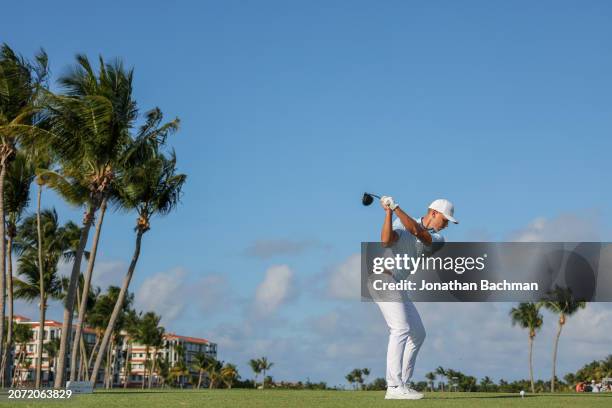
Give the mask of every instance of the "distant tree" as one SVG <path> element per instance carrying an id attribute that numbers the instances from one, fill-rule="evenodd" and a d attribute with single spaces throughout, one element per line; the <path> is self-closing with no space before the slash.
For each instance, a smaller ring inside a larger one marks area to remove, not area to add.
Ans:
<path id="1" fill-rule="evenodd" d="M 268 361 L 266 357 L 263 357 L 259 359 L 259 361 L 260 367 L 263 374 L 264 379 L 265 379 L 267 370 L 270 370 L 273 365 L 273 363 Z M 265 381 L 263 381 L 262 384 L 262 388 L 265 388 Z"/>
<path id="2" fill-rule="evenodd" d="M 209 389 L 215 388 L 220 381 L 222 381 L 222 375 L 223 361 L 220 361 L 210 355 L 208 358 L 208 364 L 206 370 L 207 374 L 209 378 Z"/>
<path id="3" fill-rule="evenodd" d="M 158 373 L 162 381 L 161 384 L 162 388 L 165 388 L 166 384 L 170 383 L 171 379 L 170 370 L 170 364 L 167 358 L 166 358 L 162 356 L 158 359 Z"/>
<path id="4" fill-rule="evenodd" d="M 14 243 L 15 252 L 20 255 L 18 262 L 18 270 L 19 278 L 13 278 L 14 284 L 14 296 L 29 302 L 38 301 L 40 313 L 36 353 L 36 362 L 35 387 L 40 388 L 42 379 L 42 358 L 46 310 L 50 299 L 59 299 L 61 294 L 61 281 L 58 274 L 59 261 L 67 258 L 73 240 L 80 235 L 80 230 L 77 225 L 70 221 L 62 226 L 59 221 L 57 211 L 53 209 L 46 209 L 39 214 L 28 216 L 20 225 Z M 39 242 L 43 243 L 39 250 Z"/>
<path id="5" fill-rule="evenodd" d="M 19 352 L 15 360 L 15 365 L 14 374 L 12 382 L 12 386 L 14 387 L 18 379 L 21 380 L 21 370 L 27 366 L 28 367 L 30 366 L 27 362 L 27 345 L 32 339 L 34 334 L 32 330 L 28 325 L 22 324 L 17 324 L 14 328 L 14 335 L 15 343 L 19 345 Z"/>
<path id="6" fill-rule="evenodd" d="M 484 391 L 486 392 L 488 387 L 493 384 L 494 384 L 490 377 L 486 376 L 483 379 L 482 377 L 480 384 Z"/>
<path id="7" fill-rule="evenodd" d="M 535 393 L 535 387 L 533 375 L 533 344 L 536 333 L 543 325 L 543 318 L 539 311 L 541 305 L 534 303 L 520 303 L 518 306 L 511 309 L 510 314 L 513 326 L 518 324 L 521 328 L 528 329 L 529 347 L 529 373 L 532 393 Z"/>
<path id="8" fill-rule="evenodd" d="M 209 364 L 209 358 L 205 353 L 199 352 L 193 356 L 192 361 L 192 367 L 198 371 L 198 376 L 197 389 L 200 389 L 203 380 L 203 376 Z"/>
<path id="9" fill-rule="evenodd" d="M 551 382 L 551 392 L 555 392 L 556 367 L 558 344 L 562 329 L 566 322 L 566 318 L 576 313 L 577 311 L 586 307 L 586 302 L 576 300 L 573 295 L 571 289 L 557 286 L 552 292 L 548 300 L 542 302 L 543 305 L 549 310 L 559 315 L 558 328 L 554 343 L 553 352 L 553 358 Z"/>
<path id="10" fill-rule="evenodd" d="M 351 372 L 345 376 L 345 378 L 349 383 L 354 390 L 354 384 L 356 380 L 354 374 Z"/>
<path id="11" fill-rule="evenodd" d="M 369 368 L 363 368 L 362 371 L 363 377 L 363 381 L 365 382 L 366 380 L 365 376 L 366 377 L 370 375 L 370 371 Z M 361 383 L 362 389 L 365 389 L 365 387 L 364 383 Z"/>
<path id="12" fill-rule="evenodd" d="M 434 382 L 436 378 L 436 373 L 434 372 L 429 372 L 425 374 L 425 377 L 428 381 L 430 385 L 430 388 L 433 393 L 434 389 Z"/>
<path id="13" fill-rule="evenodd" d="M 446 373 L 445 369 L 441 366 L 440 366 L 436 368 L 435 373 L 439 375 L 440 377 L 440 382 L 442 389 L 441 391 L 444 392 L 444 383 L 443 378 L 446 377 Z"/>
<path id="14" fill-rule="evenodd" d="M 236 365 L 228 363 L 226 363 L 221 370 L 221 377 L 223 382 L 224 382 L 228 389 L 231 389 L 234 382 L 240 378 Z"/>
<path id="15" fill-rule="evenodd" d="M 257 378 L 259 374 L 260 374 L 262 370 L 260 360 L 258 359 L 253 359 L 249 360 L 249 365 L 254 373 L 255 374 L 254 383 L 254 387 L 257 388 Z"/>
<path id="16" fill-rule="evenodd" d="M 185 347 L 181 344 L 173 344 L 174 351 L 177 356 L 177 360 L 174 364 L 170 371 L 170 376 L 172 380 L 176 383 L 182 388 L 183 386 L 183 377 L 188 376 L 189 374 L 189 370 L 185 362 Z"/>
<path id="17" fill-rule="evenodd" d="M 376 390 L 381 391 L 385 390 L 387 386 L 386 381 L 384 378 L 375 378 L 367 387 L 368 390 Z"/>

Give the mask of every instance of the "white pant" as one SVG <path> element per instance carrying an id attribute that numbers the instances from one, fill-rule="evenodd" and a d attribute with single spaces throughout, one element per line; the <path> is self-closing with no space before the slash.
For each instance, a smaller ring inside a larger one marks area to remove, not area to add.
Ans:
<path id="1" fill-rule="evenodd" d="M 376 301 L 385 319 L 390 331 L 387 354 L 386 382 L 388 386 L 397 386 L 409 383 L 413 373 L 416 359 L 419 350 L 426 336 L 425 330 L 418 312 L 412 301 L 405 296 L 402 296 L 402 301 L 396 301 L 388 302 Z"/>

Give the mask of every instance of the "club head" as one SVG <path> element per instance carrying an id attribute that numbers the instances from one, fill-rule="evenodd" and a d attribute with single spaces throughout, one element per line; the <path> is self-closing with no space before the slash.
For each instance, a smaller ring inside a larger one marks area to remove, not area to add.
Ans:
<path id="1" fill-rule="evenodd" d="M 367 193 L 364 193 L 362 199 L 362 203 L 364 206 L 368 206 L 372 204 L 374 200 L 373 196 Z"/>

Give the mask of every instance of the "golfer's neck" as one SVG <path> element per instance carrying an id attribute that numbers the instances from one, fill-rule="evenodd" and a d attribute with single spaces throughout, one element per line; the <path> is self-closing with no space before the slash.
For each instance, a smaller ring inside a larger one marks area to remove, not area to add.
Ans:
<path id="1" fill-rule="evenodd" d="M 422 217 L 423 223 L 422 221 L 422 225 L 427 229 L 430 229 L 431 219 L 429 216 L 430 215 L 426 215 Z"/>

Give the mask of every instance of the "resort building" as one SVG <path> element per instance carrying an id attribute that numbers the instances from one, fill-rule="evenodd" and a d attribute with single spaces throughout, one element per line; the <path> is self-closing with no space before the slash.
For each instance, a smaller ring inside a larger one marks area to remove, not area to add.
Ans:
<path id="1" fill-rule="evenodd" d="M 122 332 L 118 342 L 108 354 L 111 364 L 103 364 L 98 373 L 97 382 L 99 386 L 107 383 L 115 387 L 125 386 L 130 387 L 140 387 L 145 380 L 145 386 L 149 384 L 150 367 L 162 359 L 172 368 L 182 366 L 187 371 L 175 380 L 179 386 L 188 386 L 199 373 L 192 367 L 195 355 L 201 353 L 217 358 L 217 345 L 209 340 L 202 338 L 184 336 L 173 333 L 166 333 L 161 348 L 149 347 L 148 364 L 145 374 L 146 354 L 146 346 L 130 340 L 126 333 Z M 14 363 L 13 375 L 16 386 L 32 383 L 35 375 L 39 322 L 32 321 L 25 316 L 15 315 L 13 319 L 15 323 L 29 326 L 32 330 L 32 337 L 28 343 L 14 345 L 12 356 Z M 45 320 L 42 361 L 42 377 L 43 385 L 52 385 L 57 365 L 58 344 L 61 336 L 62 323 L 54 320 Z M 98 340 L 104 333 L 96 333 L 93 329 L 84 327 L 82 335 L 88 361 L 78 359 L 79 379 L 89 379 L 92 367 L 87 371 L 86 366 L 93 366 L 93 361 L 89 363 L 89 352 L 98 345 Z M 157 365 L 153 370 L 151 378 L 152 386 L 159 386 L 164 382 Z M 69 378 L 70 360 L 70 346 L 65 365 L 67 371 L 65 378 Z"/>

